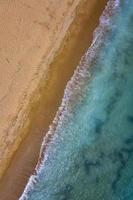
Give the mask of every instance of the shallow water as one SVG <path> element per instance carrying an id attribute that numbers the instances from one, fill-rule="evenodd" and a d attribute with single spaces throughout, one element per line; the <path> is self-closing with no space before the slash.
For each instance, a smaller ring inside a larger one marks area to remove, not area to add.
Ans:
<path id="1" fill-rule="evenodd" d="M 133 199 L 133 113 L 133 29 L 133 1 L 129 0 L 125 1 L 121 0 L 119 9 L 110 22 L 110 28 L 97 57 L 89 69 L 89 74 L 88 79 L 82 79 L 85 83 L 82 87 L 80 98 L 74 99 L 74 103 L 59 124 L 55 132 L 55 135 L 52 141 L 47 148 L 47 159 L 42 164 L 35 179 L 37 183 L 28 185 L 25 194 L 22 198 L 32 200 L 118 200 L 128 200 Z"/>

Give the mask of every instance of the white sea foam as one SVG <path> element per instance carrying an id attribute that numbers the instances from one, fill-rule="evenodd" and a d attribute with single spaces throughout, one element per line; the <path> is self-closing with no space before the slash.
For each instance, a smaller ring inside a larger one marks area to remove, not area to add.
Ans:
<path id="1" fill-rule="evenodd" d="M 36 169 L 36 174 L 31 176 L 25 189 L 21 197 L 20 196 L 20 200 L 28 200 L 28 195 L 30 191 L 34 188 L 39 177 L 38 177 L 42 170 L 46 161 L 47 161 L 48 157 L 47 146 L 52 143 L 57 136 L 57 130 L 58 130 L 65 119 L 66 116 L 71 115 L 71 109 L 76 99 L 80 97 L 82 88 L 85 84 L 86 81 L 90 75 L 89 71 L 89 67 L 95 59 L 104 41 L 105 36 L 109 29 L 110 25 L 110 20 L 112 16 L 116 13 L 118 8 L 119 8 L 119 0 L 109 0 L 101 17 L 100 18 L 99 25 L 94 32 L 92 44 L 84 56 L 83 56 L 79 65 L 75 71 L 74 74 L 71 79 L 67 84 L 62 101 L 61 106 L 60 106 L 51 126 L 50 126 L 49 130 L 44 138 L 41 148 L 39 161 L 37 166 Z"/>

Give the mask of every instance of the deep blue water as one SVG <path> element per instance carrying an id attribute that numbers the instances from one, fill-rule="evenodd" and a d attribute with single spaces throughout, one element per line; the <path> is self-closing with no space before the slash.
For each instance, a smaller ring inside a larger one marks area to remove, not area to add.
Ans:
<path id="1" fill-rule="evenodd" d="M 133 0 L 121 0 L 120 6 L 117 12 L 110 22 L 110 28 L 107 34 L 97 57 L 88 69 L 90 74 L 88 80 L 85 80 L 85 85 L 82 89 L 81 93 L 82 93 L 81 97 L 74 100 L 75 102 L 70 111 L 66 115 L 56 130 L 55 136 L 53 140 L 49 145 L 47 149 L 47 160 L 42 165 L 35 178 L 37 181 L 35 185 L 30 183 L 25 192 L 26 196 L 23 196 L 22 199 L 35 200 L 133 200 Z"/>

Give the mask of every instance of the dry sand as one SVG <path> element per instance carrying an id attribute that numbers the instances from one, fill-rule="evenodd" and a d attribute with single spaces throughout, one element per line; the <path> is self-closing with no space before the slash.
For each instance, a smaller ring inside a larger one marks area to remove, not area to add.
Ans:
<path id="1" fill-rule="evenodd" d="M 2 0 L 0 3 L 0 178 L 5 167 L 16 149 L 24 136 L 22 129 L 28 126 L 29 122 L 27 118 L 29 111 L 29 102 L 42 77 L 47 74 L 48 66 L 60 45 L 61 42 L 68 28 L 74 17 L 75 9 L 79 2 L 79 0 L 40 0 Z M 35 101 L 40 97 L 37 93 L 36 96 L 34 100 Z"/>
<path id="2" fill-rule="evenodd" d="M 92 32 L 97 25 L 99 17 L 105 5 L 106 0 L 78 0 L 73 1 L 67 0 L 62 1 L 56 0 L 46 1 L 40 0 L 39 5 L 37 0 L 7 1 L 3 0 L 0 4 L 0 54 L 1 58 L 0 62 L 0 112 L 1 116 L 0 121 L 0 177 L 9 164 L 9 166 L 0 182 L 0 200 L 17 200 L 22 192 L 30 174 L 33 173 L 37 160 L 41 143 L 44 135 L 48 129 L 49 124 L 51 123 L 59 105 L 60 105 L 66 83 L 69 80 L 81 57 L 92 41 Z M 14 153 L 18 148 L 18 152 Z"/>

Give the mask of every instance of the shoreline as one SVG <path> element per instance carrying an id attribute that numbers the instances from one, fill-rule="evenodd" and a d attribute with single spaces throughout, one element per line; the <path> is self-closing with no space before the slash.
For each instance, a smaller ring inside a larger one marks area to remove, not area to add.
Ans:
<path id="1" fill-rule="evenodd" d="M 81 25 L 80 17 L 82 20 L 84 13 L 84 9 L 79 16 L 79 24 L 73 25 L 73 38 L 71 31 L 67 33 L 68 37 L 62 46 L 59 54 L 55 59 L 49 73 L 51 77 L 47 80 L 47 84 L 45 90 L 42 86 L 40 94 L 43 90 L 44 95 L 42 99 L 39 103 L 41 105 L 38 111 L 34 112 L 38 106 L 39 105 L 33 105 L 32 112 L 37 114 L 35 116 L 31 116 L 32 120 L 32 123 L 36 122 L 36 124 L 32 125 L 30 133 L 27 136 L 20 146 L 13 159 L 11 164 L 3 178 L 1 182 L 0 191 L 0 195 L 2 198 L 2 200 L 7 199 L 5 200 L 12 199 L 16 199 L 19 195 L 24 187 L 29 177 L 34 171 L 40 148 L 41 142 L 44 136 L 41 132 L 46 133 L 48 130 L 49 124 L 51 124 L 57 110 L 61 102 L 63 95 L 64 89 L 68 80 L 69 80 L 78 64 L 81 57 L 85 52 L 91 43 L 92 39 L 92 34 L 94 30 L 98 24 L 99 18 L 105 6 L 106 1 L 102 1 L 101 6 L 95 5 L 92 13 L 86 16 L 90 19 L 84 19 L 85 23 L 82 24 L 83 27 L 80 27 Z M 36 141 L 33 145 L 34 148 L 36 144 L 38 149 L 36 153 L 30 150 L 31 146 L 27 151 L 30 156 L 26 158 L 25 155 L 27 156 L 25 149 L 30 143 L 31 145 L 31 139 Z M 10 190 L 10 185 L 16 184 L 20 182 L 20 175 L 21 177 L 21 183 L 23 183 L 23 186 L 21 185 L 22 188 L 15 188 L 15 185 Z M 74 30 L 79 26 L 81 30 L 79 30 L 79 36 L 74 37 L 77 31 Z M 83 29 L 90 21 L 91 26 L 85 31 Z M 41 133 L 39 137 L 38 140 L 32 137 L 39 133 L 40 131 Z M 85 40 L 82 45 L 83 33 L 85 32 Z M 83 49 L 77 50 L 80 41 L 82 48 Z M 29 170 L 29 165 L 25 166 L 30 158 L 31 160 L 29 162 L 31 166 Z M 11 181 L 10 174 L 15 175 Z M 69 54 L 74 53 L 75 56 L 74 61 L 72 55 Z M 62 73 L 65 75 L 61 77 L 59 82 L 58 80 Z M 64 64 L 67 68 L 64 74 Z M 57 98 L 50 99 L 51 95 Z M 46 110 L 50 105 L 51 110 Z M 68 70 L 68 62 L 71 68 Z M 57 96 L 56 91 L 60 92 Z M 45 109 L 42 111 L 42 107 L 45 107 Z M 8 191 L 8 194 L 5 194 L 5 191 Z M 26 166 L 26 169 L 21 169 Z M 87 7 L 85 11 L 88 11 Z M 59 83 L 56 85 L 55 87 L 55 83 Z M 45 96 L 45 102 L 43 101 Z M 31 156 L 35 158 L 31 159 Z M 45 121 L 45 127 L 44 124 L 44 119 Z M 92 16 L 94 18 L 92 21 Z M 65 60 L 60 58 L 65 58 Z M 17 173 L 19 173 L 16 178 Z M 20 155 L 22 156 L 20 159 Z M 55 91 L 52 90 L 55 89 Z M 43 115 L 45 114 L 45 117 Z M 95 17 L 94 15 L 95 12 Z M 75 24 L 75 19 L 74 22 Z M 17 162 L 17 167 L 16 165 Z"/>
<path id="2" fill-rule="evenodd" d="M 116 39 L 120 37 L 126 44 L 127 42 L 128 35 L 121 36 L 121 18 L 119 18 L 119 23 L 115 22 L 121 8 L 120 6 L 115 4 L 116 0 L 110 0 L 101 19 L 99 27 L 96 31 L 98 35 L 95 35 L 93 42 L 91 46 L 81 61 L 73 76 L 67 85 L 62 103 L 47 134 L 44 139 L 41 151 L 42 155 L 39 165 L 37 166 L 36 175 L 31 176 L 23 195 L 20 199 L 33 199 L 38 197 L 46 199 L 57 198 L 65 199 L 70 198 L 75 199 L 79 197 L 80 200 L 83 196 L 88 199 L 92 191 L 91 198 L 99 196 L 103 197 L 108 196 L 107 190 L 114 193 L 109 196 L 118 198 L 117 191 L 119 194 L 119 187 L 122 187 L 118 183 L 119 181 L 124 183 L 123 180 L 118 178 L 118 172 L 121 167 L 118 163 L 114 165 L 112 163 L 112 159 L 105 161 L 107 155 L 112 155 L 112 150 L 113 148 L 120 152 L 124 148 L 125 135 L 125 131 L 123 131 L 123 137 L 124 139 L 120 140 L 120 146 L 117 141 L 114 147 L 114 143 L 110 144 L 109 138 L 104 137 L 106 133 L 104 127 L 106 127 L 106 123 L 109 124 L 108 130 L 113 131 L 111 117 L 114 123 L 114 127 L 116 125 L 117 115 L 115 121 L 111 114 L 116 114 L 115 110 L 116 108 L 118 115 L 123 105 L 120 98 L 123 93 L 122 86 L 116 96 L 115 89 L 117 92 L 120 79 L 124 89 L 125 89 L 125 85 L 123 85 L 123 75 L 116 80 L 112 75 L 112 69 L 114 66 L 114 62 L 117 59 L 112 56 L 110 60 L 111 44 L 113 44 L 116 51 L 112 52 L 114 56 L 122 43 L 118 43 Z M 75 108 L 75 103 L 80 100 L 77 96 L 78 93 L 83 94 L 82 85 L 81 81 L 87 83 L 87 94 L 79 106 Z M 101 172 L 95 175 L 95 171 L 106 166 L 109 161 L 114 168 L 115 169 L 110 168 L 113 179 L 108 178 L 108 166 L 105 173 Z M 117 23 L 119 29 L 114 40 L 116 43 L 112 43 L 112 35 L 114 32 Z M 90 82 L 85 80 L 87 78 L 86 72 L 92 71 L 92 78 Z M 88 184 L 88 173 L 90 178 L 90 191 L 88 192 L 88 187 L 84 188 L 83 183 Z M 94 163 L 98 161 L 100 164 L 96 167 L 92 168 L 90 173 L 90 163 Z M 125 59 L 121 62 L 121 55 L 118 59 L 118 63 L 122 63 L 123 71 L 125 68 Z M 97 130 L 97 119 L 101 119 L 100 127 L 103 130 Z M 113 104 L 113 113 L 109 111 L 110 105 L 112 109 L 112 101 L 109 99 L 114 99 L 112 93 L 115 97 Z M 101 157 L 109 145 L 111 145 L 108 153 Z M 116 134 L 114 134 L 115 140 L 117 134 L 118 140 L 121 132 L 116 130 Z M 125 121 L 125 115 L 127 118 L 127 113 L 126 110 L 123 114 L 123 121 Z M 125 174 L 126 180 L 129 176 L 129 184 L 131 185 L 130 175 Z M 92 134 L 92 146 L 90 143 L 91 140 L 86 141 Z M 129 101 L 128 113 L 130 113 L 131 101 Z M 129 125 L 132 130 L 132 125 L 130 126 L 127 120 L 127 125 L 124 124 L 126 129 Z M 107 62 L 106 53 L 108 51 L 109 62 Z M 105 82 L 110 86 L 114 85 L 112 92 L 112 87 L 108 90 L 108 86 Z M 99 137 L 98 133 L 102 133 L 101 139 L 99 143 Z M 101 92 L 105 91 L 105 97 L 101 96 Z M 90 68 L 93 61 L 94 71 Z M 104 188 L 96 188 L 102 184 L 103 184 Z M 111 185 L 112 192 L 108 186 L 106 189 L 106 185 Z M 122 117 L 117 121 L 122 123 Z M 85 124 L 90 120 L 90 126 Z M 94 149 L 98 142 L 99 146 L 98 148 Z M 128 23 L 124 20 L 125 28 Z M 130 60 L 127 64 L 131 67 L 131 63 Z M 105 143 L 109 144 L 103 148 L 102 147 Z M 69 188 L 72 188 L 72 192 L 69 193 Z M 101 115 L 99 113 L 100 108 L 102 108 Z M 125 52 L 122 51 L 123 57 L 125 56 Z M 105 64 L 101 62 L 105 58 Z M 125 18 L 125 11 L 123 14 L 123 18 Z M 87 150 L 91 152 L 86 155 Z M 87 162 L 89 167 L 85 168 Z M 127 49 L 131 46 L 127 44 Z M 130 74 L 130 84 L 132 83 Z M 95 181 L 98 176 L 99 181 Z M 130 93 L 127 92 L 126 98 Z M 129 30 L 129 39 L 131 35 Z M 112 80 L 112 84 L 110 85 L 110 80 Z M 103 91 L 101 86 L 105 87 Z M 83 130 L 83 139 L 81 136 Z M 83 123 L 85 125 L 82 130 Z M 122 106 L 119 107 L 119 102 Z M 121 163 L 121 161 L 118 157 L 119 162 Z M 106 163 L 102 164 L 103 160 Z M 117 103 L 119 110 L 117 110 Z M 88 113 L 90 109 L 92 112 Z M 129 161 L 129 168 L 131 171 Z M 116 173 L 114 176 L 114 169 Z M 99 84 L 95 84 L 97 81 Z M 92 94 L 92 98 L 88 98 L 91 96 Z M 126 138 L 132 138 L 127 136 Z M 94 157 L 92 156 L 94 151 Z M 108 181 L 106 183 L 106 177 Z M 113 137 L 112 134 L 110 139 Z M 109 63 L 112 64 L 108 66 Z M 124 81 L 127 77 L 126 75 Z M 122 96 L 124 101 L 124 96 Z M 75 111 L 73 108 L 74 105 Z"/>
<path id="3" fill-rule="evenodd" d="M 41 147 L 39 160 L 36 167 L 36 172 L 35 176 L 31 177 L 31 184 L 36 182 L 36 174 L 41 172 L 40 171 L 44 164 L 47 159 L 47 144 L 54 143 L 54 135 L 60 126 L 67 115 L 73 110 L 73 106 L 75 106 L 75 99 L 77 102 L 77 100 L 82 95 L 81 93 L 82 91 L 82 87 L 84 88 L 86 84 L 86 79 L 88 82 L 90 77 L 89 70 L 89 69 L 97 57 L 98 53 L 101 48 L 107 33 L 110 25 L 110 21 L 111 17 L 115 15 L 115 10 L 116 12 L 119 7 L 119 3 L 115 0 L 109 0 L 101 16 L 99 25 L 96 27 L 95 31 L 91 45 L 85 53 L 81 58 L 79 64 L 74 72 L 73 76 L 71 78 L 68 82 L 65 89 L 63 98 L 61 104 L 51 125 L 50 126 L 49 130 L 44 138 L 43 142 Z"/>

